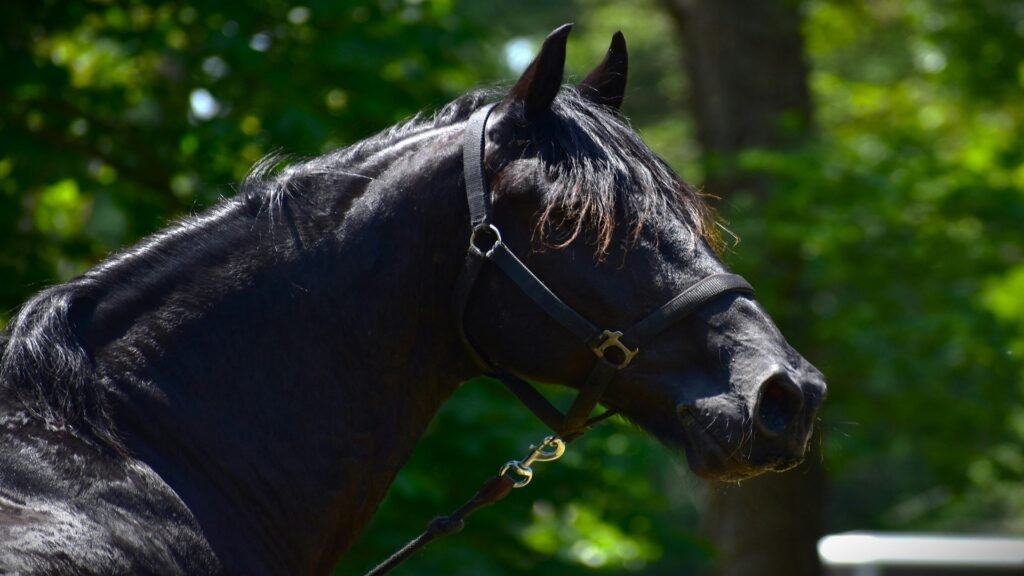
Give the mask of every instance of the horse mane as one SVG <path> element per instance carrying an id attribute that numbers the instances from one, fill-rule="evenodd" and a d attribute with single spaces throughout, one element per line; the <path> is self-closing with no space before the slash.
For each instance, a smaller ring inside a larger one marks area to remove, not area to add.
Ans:
<path id="1" fill-rule="evenodd" d="M 530 143 L 538 152 L 546 188 L 534 236 L 546 245 L 560 248 L 587 234 L 593 242 L 598 259 L 608 252 L 616 226 L 625 225 L 634 241 L 645 224 L 673 213 L 689 224 L 695 238 L 708 238 L 708 212 L 699 195 L 649 149 L 615 111 L 589 101 L 573 88 L 565 87 L 552 104 L 550 119 L 533 128 Z M 124 284 L 125 269 L 135 266 L 157 267 L 169 257 L 160 251 L 161 244 L 198 240 L 204 215 L 192 216 L 70 282 L 46 289 L 25 303 L 0 336 L 0 390 L 18 397 L 28 410 L 52 428 L 67 430 L 106 449 L 122 450 L 105 402 L 106 389 L 87 344 L 94 305 L 110 284 Z M 275 214 L 293 197 L 314 192 L 356 194 L 373 178 L 361 174 L 360 167 L 402 140 L 464 121 L 476 110 L 503 94 L 493 90 L 478 90 L 458 98 L 431 115 L 420 114 L 353 145 L 322 156 L 287 165 L 279 155 L 271 155 L 258 162 L 243 181 L 236 196 L 222 202 L 218 213 L 239 204 L 256 218 L 267 214 L 272 226 Z M 512 106 L 508 113 L 522 115 L 522 110 Z"/>
<path id="2" fill-rule="evenodd" d="M 547 185 L 533 237 L 547 247 L 564 248 L 588 232 L 598 259 L 605 257 L 620 223 L 628 230 L 627 241 L 635 241 L 646 224 L 672 213 L 688 225 L 695 239 L 707 239 L 714 247 L 718 242 L 711 225 L 713 214 L 702 198 L 639 138 L 623 117 L 610 108 L 593 103 L 573 87 L 564 86 L 552 104 L 551 115 L 532 129 L 531 144 L 539 153 Z M 505 95 L 505 90 L 475 90 L 451 102 L 432 115 L 421 113 L 362 141 L 326 155 L 291 164 L 281 155 L 271 154 L 255 164 L 243 182 L 240 195 L 251 208 L 273 214 L 289 198 L 338 179 L 362 178 L 366 184 L 373 179 L 359 171 L 360 165 L 396 143 L 419 134 L 463 122 L 477 109 Z M 521 124 L 526 125 L 521 106 L 509 109 Z"/>
<path id="3" fill-rule="evenodd" d="M 4 331 L 0 348 L 0 387 L 17 397 L 30 412 L 52 428 L 84 433 L 84 437 L 101 446 L 120 450 L 121 444 L 112 427 L 91 355 L 83 343 L 79 332 L 93 301 L 84 283 L 74 281 L 47 289 L 26 302 Z"/>
<path id="4" fill-rule="evenodd" d="M 373 178 L 360 172 L 360 167 L 383 151 L 401 141 L 431 130 L 447 127 L 466 120 L 476 110 L 495 98 L 498 92 L 484 89 L 470 92 L 454 100 L 432 114 L 421 112 L 372 136 L 341 149 L 316 157 L 291 162 L 287 156 L 276 153 L 269 154 L 255 164 L 243 180 L 238 196 L 253 212 L 273 215 L 281 210 L 288 199 L 305 195 L 315 189 L 329 189 L 331 193 L 338 193 L 338 188 L 329 185 L 339 180 L 361 180 L 364 186 L 346 187 L 349 194 L 362 190 Z"/>

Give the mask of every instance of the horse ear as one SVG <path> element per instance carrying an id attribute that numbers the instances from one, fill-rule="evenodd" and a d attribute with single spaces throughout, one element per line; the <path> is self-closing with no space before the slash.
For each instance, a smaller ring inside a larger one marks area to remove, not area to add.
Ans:
<path id="1" fill-rule="evenodd" d="M 581 95 L 596 103 L 608 106 L 617 110 L 621 107 L 627 80 L 628 64 L 628 55 L 623 34 L 619 31 L 613 35 L 610 46 L 604 59 L 589 75 L 580 82 L 579 89 Z"/>
<path id="2" fill-rule="evenodd" d="M 533 120 L 541 113 L 548 109 L 561 87 L 566 51 L 567 38 L 573 26 L 572 24 L 564 24 L 549 34 L 542 46 L 541 51 L 525 71 L 509 93 L 509 99 L 524 102 L 527 120 Z"/>

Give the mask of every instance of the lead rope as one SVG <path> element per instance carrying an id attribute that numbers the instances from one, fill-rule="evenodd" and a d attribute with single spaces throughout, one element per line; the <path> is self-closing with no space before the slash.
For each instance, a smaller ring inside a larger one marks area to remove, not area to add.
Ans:
<path id="1" fill-rule="evenodd" d="M 463 528 L 465 519 L 476 510 L 495 503 L 503 499 L 515 488 L 525 487 L 532 480 L 534 472 L 531 465 L 537 462 L 547 462 L 556 460 L 563 455 L 567 442 L 557 436 L 548 436 L 539 445 L 531 445 L 527 456 L 521 460 L 511 460 L 502 465 L 497 475 L 485 481 L 476 494 L 447 516 L 438 516 L 431 520 L 423 532 L 367 573 L 366 576 L 380 576 L 389 572 L 415 553 L 434 540 L 460 532 Z"/>

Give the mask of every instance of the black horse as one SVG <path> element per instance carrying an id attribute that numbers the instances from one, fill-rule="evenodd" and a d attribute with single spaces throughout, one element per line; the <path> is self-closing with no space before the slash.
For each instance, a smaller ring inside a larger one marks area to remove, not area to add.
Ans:
<path id="1" fill-rule="evenodd" d="M 618 33 L 606 58 L 578 87 L 561 87 L 567 26 L 548 37 L 539 55 L 507 95 L 473 92 L 447 105 L 431 118 L 419 117 L 345 149 L 272 173 L 271 160 L 258 165 L 233 199 L 174 225 L 65 284 L 46 290 L 22 306 L 0 341 L 0 574 L 303 574 L 327 572 L 368 521 L 433 415 L 461 383 L 479 372 L 463 343 L 450 305 L 471 235 L 461 152 L 467 117 L 490 101 L 499 100 L 487 124 L 484 164 L 492 195 L 494 217 L 507 245 L 563 300 L 602 326 L 627 327 L 698 280 L 726 270 L 710 247 L 706 212 L 697 196 L 618 117 L 626 79 L 626 45 Z M 691 467 L 702 476 L 729 480 L 791 467 L 803 457 L 816 410 L 826 391 L 821 375 L 787 344 L 766 313 L 746 294 L 719 296 L 657 337 L 612 383 L 600 400 L 677 450 L 685 450 Z M 578 383 L 594 362 L 593 353 L 541 310 L 493 266 L 484 266 L 465 307 L 465 332 L 489 359 L 535 382 Z"/>

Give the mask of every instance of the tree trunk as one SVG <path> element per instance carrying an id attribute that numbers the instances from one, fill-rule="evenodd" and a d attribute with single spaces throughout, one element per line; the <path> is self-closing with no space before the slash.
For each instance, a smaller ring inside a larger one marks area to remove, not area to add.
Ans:
<path id="1" fill-rule="evenodd" d="M 675 22 L 683 43 L 684 67 L 690 81 L 690 100 L 697 127 L 698 139 L 703 148 L 708 180 L 704 185 L 715 192 L 727 195 L 739 187 L 750 189 L 760 195 L 769 194 L 770 183 L 741 174 L 733 161 L 736 153 L 753 148 L 777 149 L 799 144 L 809 132 L 812 111 L 800 28 L 802 19 L 798 0 L 663 0 Z"/>
<path id="2" fill-rule="evenodd" d="M 815 545 L 822 534 L 822 513 L 824 502 L 824 476 L 820 461 L 820 451 L 816 448 L 811 450 L 804 465 L 780 475 L 772 473 L 734 485 L 707 484 L 703 523 L 705 532 L 718 550 L 713 573 L 719 576 L 816 576 L 821 572 Z M 811 445 L 818 446 L 815 438 Z"/>
<path id="3" fill-rule="evenodd" d="M 802 144 L 810 134 L 812 111 L 801 30 L 802 18 L 797 0 L 662 0 L 676 23 L 684 48 L 684 64 L 690 83 L 690 99 L 706 171 L 705 191 L 727 200 L 738 189 L 748 190 L 763 202 L 773 193 L 773 184 L 769 176 L 744 173 L 736 161 L 737 154 L 750 149 L 782 150 Z M 823 528 L 824 478 L 816 440 L 804 466 L 784 474 L 770 474 L 735 485 L 708 485 L 703 529 L 719 551 L 714 573 L 720 576 L 807 576 L 821 573 L 815 546 Z M 782 255 L 778 265 L 789 265 L 794 279 L 799 272 L 799 254 Z M 800 294 L 784 294 L 787 301 L 799 301 Z M 802 340 L 783 326 L 791 341 Z M 795 291 L 798 282 L 786 282 Z"/>

